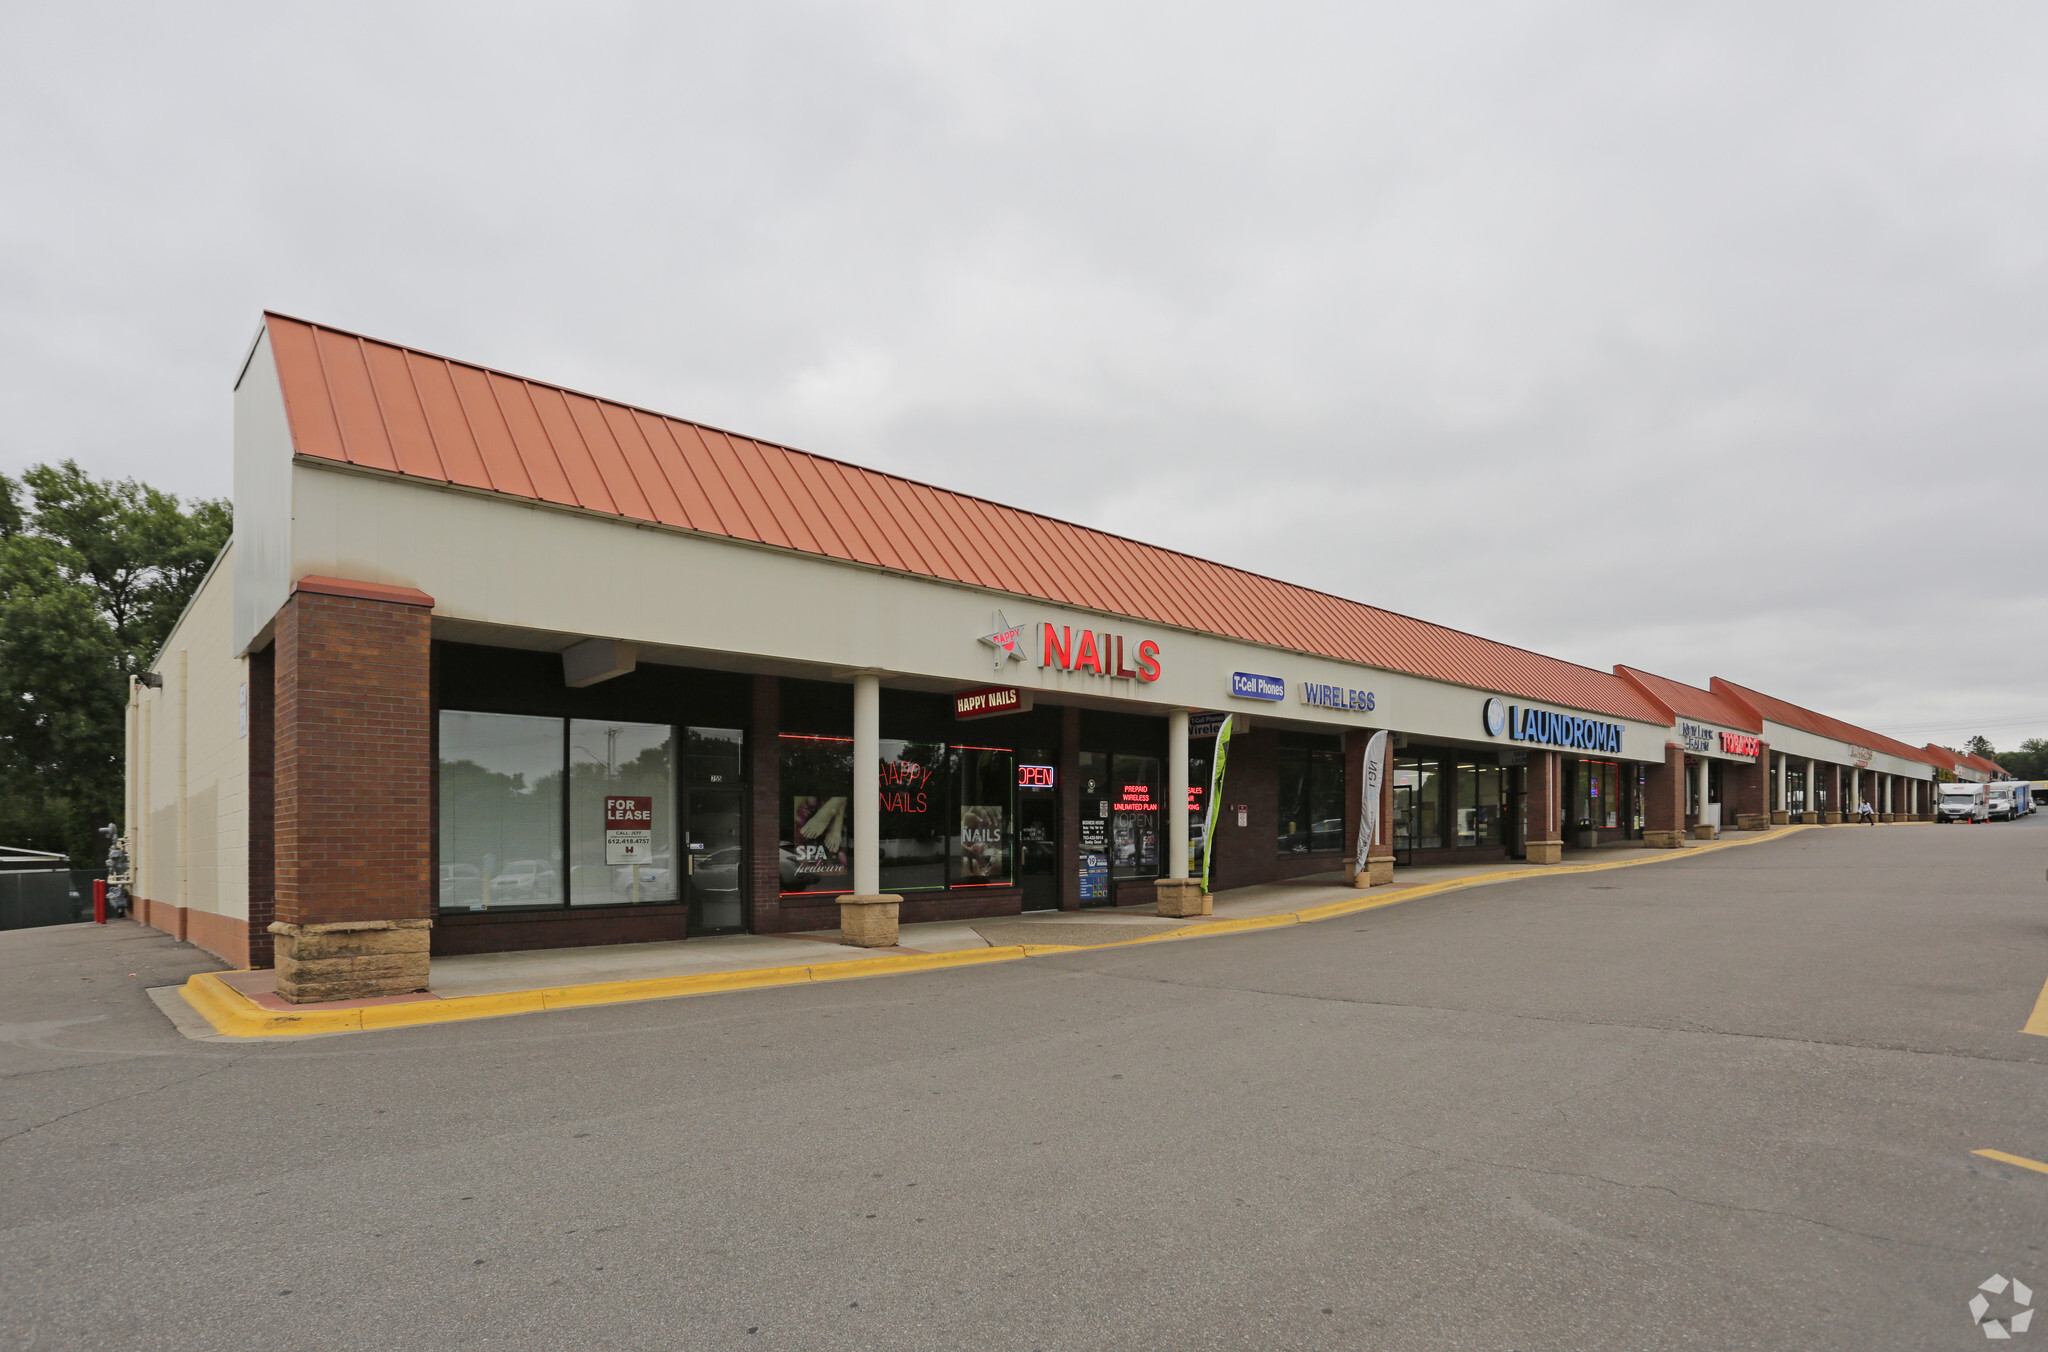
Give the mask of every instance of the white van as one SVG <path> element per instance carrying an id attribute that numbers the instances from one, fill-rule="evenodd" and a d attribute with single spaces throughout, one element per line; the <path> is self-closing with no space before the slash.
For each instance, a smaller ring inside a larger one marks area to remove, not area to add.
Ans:
<path id="1" fill-rule="evenodd" d="M 1957 822 L 1974 823 L 1988 821 L 1989 809 L 1986 785 L 1966 782 L 1941 783 L 1936 819 L 1938 824 Z"/>
<path id="2" fill-rule="evenodd" d="M 1985 785 L 1987 801 L 1987 820 L 2012 821 L 2016 815 L 2014 787 L 2009 783 L 1998 782 Z"/>

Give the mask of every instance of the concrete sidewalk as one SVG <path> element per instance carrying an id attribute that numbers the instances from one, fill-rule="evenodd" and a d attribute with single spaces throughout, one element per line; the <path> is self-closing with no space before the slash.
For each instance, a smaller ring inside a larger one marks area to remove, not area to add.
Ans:
<path id="1" fill-rule="evenodd" d="M 864 949 L 841 945 L 837 930 L 794 934 L 717 936 L 666 942 L 436 957 L 428 993 L 368 1000 L 288 1005 L 273 992 L 274 973 L 268 969 L 195 975 L 184 989 L 184 997 L 218 1032 L 242 1037 L 353 1031 L 781 984 L 898 973 L 1133 942 L 1177 941 L 1332 918 L 1449 890 L 1514 879 L 1654 863 L 1696 852 L 1757 843 L 1814 827 L 1779 827 L 1763 833 L 1732 833 L 1718 842 L 1688 841 L 1685 851 L 1616 846 L 1572 852 L 1558 865 L 1531 866 L 1518 861 L 1402 869 L 1395 884 L 1365 891 L 1350 885 L 1340 872 L 1218 892 L 1211 915 L 1187 919 L 1159 918 L 1149 905 L 903 925 L 896 948 Z"/>

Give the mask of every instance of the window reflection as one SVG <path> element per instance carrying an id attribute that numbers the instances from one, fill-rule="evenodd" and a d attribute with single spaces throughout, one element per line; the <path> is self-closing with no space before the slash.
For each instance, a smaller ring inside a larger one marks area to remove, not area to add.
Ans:
<path id="1" fill-rule="evenodd" d="M 569 721 L 571 867 L 569 899 L 572 906 L 675 901 L 679 893 L 673 842 L 676 803 L 673 731 L 669 725 L 578 719 Z M 636 825 L 644 821 L 645 836 L 636 834 Z"/>
<path id="2" fill-rule="evenodd" d="M 559 719 L 443 710 L 439 717 L 439 906 L 456 910 L 558 903 L 560 898 L 562 751 L 563 724 Z"/>

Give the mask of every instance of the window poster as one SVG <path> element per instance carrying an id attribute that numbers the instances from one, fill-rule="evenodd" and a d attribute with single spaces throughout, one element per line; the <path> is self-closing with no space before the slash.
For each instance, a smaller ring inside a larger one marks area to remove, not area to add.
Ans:
<path id="1" fill-rule="evenodd" d="M 817 883 L 827 881 L 842 883 L 850 876 L 850 853 L 851 823 L 848 811 L 849 797 L 796 796 L 792 800 L 795 835 L 793 870 L 796 890 L 808 890 Z"/>
<path id="2" fill-rule="evenodd" d="M 962 881 L 1007 881 L 1008 875 L 1005 835 L 1005 810 L 1002 806 L 973 805 L 961 807 L 960 858 L 959 876 Z"/>
<path id="3" fill-rule="evenodd" d="M 1109 863 L 1107 854 L 1083 852 L 1080 859 L 1080 900 L 1084 902 L 1105 900 L 1109 899 Z"/>
<path id="4" fill-rule="evenodd" d="M 1084 852 L 1106 853 L 1108 849 L 1108 823 L 1105 819 L 1084 817 L 1080 823 L 1080 849 Z"/>

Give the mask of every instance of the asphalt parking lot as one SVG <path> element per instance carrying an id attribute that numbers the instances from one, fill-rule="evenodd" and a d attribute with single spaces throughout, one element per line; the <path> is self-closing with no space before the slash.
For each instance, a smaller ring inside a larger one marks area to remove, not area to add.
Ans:
<path id="1" fill-rule="evenodd" d="M 1458 891 L 1319 925 L 958 970 L 296 1041 L 196 1042 L 179 1035 L 143 992 L 215 964 L 164 937 L 123 924 L 0 934 L 1 1338 L 31 1348 L 1197 1349 L 1965 1348 L 1985 1345 L 1966 1302 L 1994 1272 L 2048 1292 L 2048 1175 L 1971 1154 L 1985 1148 L 2048 1161 L 2048 1039 L 2020 1033 L 2048 977 L 2048 818 L 1984 827 L 1831 828 L 1671 862 Z"/>

